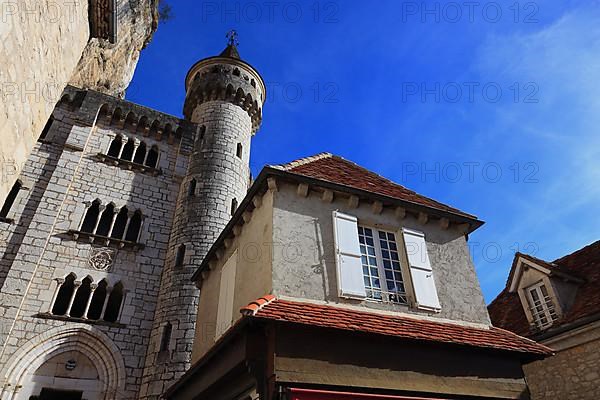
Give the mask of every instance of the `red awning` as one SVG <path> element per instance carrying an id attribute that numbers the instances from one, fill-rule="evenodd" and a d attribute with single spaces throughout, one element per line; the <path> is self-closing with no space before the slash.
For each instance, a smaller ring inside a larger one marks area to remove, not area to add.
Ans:
<path id="1" fill-rule="evenodd" d="M 412 397 L 383 395 L 360 393 L 329 391 L 292 388 L 290 390 L 291 396 L 291 400 L 446 400 L 448 399 L 436 398 Z"/>

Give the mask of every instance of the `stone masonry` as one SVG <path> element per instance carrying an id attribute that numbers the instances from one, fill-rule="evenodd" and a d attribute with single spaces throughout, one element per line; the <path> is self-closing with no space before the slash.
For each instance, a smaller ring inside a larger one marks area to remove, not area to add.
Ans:
<path id="1" fill-rule="evenodd" d="M 52 114 L 53 122 L 45 137 L 37 142 L 19 177 L 22 187 L 6 218 L 1 220 L 0 241 L 0 399 L 20 400 L 40 395 L 41 389 L 82 390 L 85 399 L 158 399 L 165 389 L 190 367 L 199 291 L 189 278 L 248 191 L 251 180 L 249 165 L 251 138 L 260 126 L 265 89 L 261 76 L 248 64 L 240 60 L 232 44 L 222 55 L 197 62 L 188 75 L 184 120 L 91 90 L 67 87 Z M 65 360 L 74 370 L 70 380 L 55 381 L 49 370 Z M 113 292 L 123 294 L 114 321 L 106 317 Z M 134 216 L 141 216 L 141 228 L 135 237 L 111 234 L 134 225 Z M 106 290 L 100 317 L 93 317 L 96 294 Z M 59 312 L 64 290 L 71 290 L 65 311 Z M 88 219 L 95 207 L 99 210 L 90 232 Z M 146 165 L 151 150 L 158 153 L 156 164 Z M 123 211 L 127 222 L 123 228 L 117 228 Z M 97 371 L 96 379 L 81 380 L 83 375 L 93 377 Z M 70 281 L 75 289 L 67 289 Z"/>
<path id="2" fill-rule="evenodd" d="M 149 364 L 144 373 L 141 398 L 157 399 L 173 380 L 181 376 L 191 365 L 191 356 L 194 339 L 199 291 L 191 281 L 191 276 L 231 217 L 237 204 L 245 197 L 250 183 L 249 159 L 251 138 L 260 125 L 261 113 L 265 90 L 261 76 L 250 66 L 237 58 L 227 57 L 213 57 L 199 62 L 188 72 L 186 101 L 184 111 L 186 117 L 198 126 L 198 132 L 185 176 L 180 189 L 167 260 L 165 267 L 152 334 L 152 343 L 148 357 L 159 361 L 156 366 Z M 161 355 L 158 344 L 167 324 L 173 328 L 171 351 Z M 186 249 L 182 265 L 176 265 L 178 249 Z"/>
<path id="3" fill-rule="evenodd" d="M 569 394 L 569 400 L 594 400 L 600 398 L 600 351 L 600 338 L 558 352 L 554 356 L 544 360 L 525 365 L 524 368 L 532 400 L 540 400 L 560 398 L 565 393 Z"/>
<path id="4" fill-rule="evenodd" d="M 196 134 L 196 126 L 183 120 L 92 91 L 83 91 L 69 87 L 53 114 L 55 121 L 44 142 L 37 143 L 20 176 L 23 186 L 9 215 L 13 223 L 3 223 L 0 232 L 0 309 L 1 347 L 0 364 L 3 392 L 1 398 L 28 399 L 36 388 L 27 387 L 33 372 L 25 360 L 21 361 L 20 349 L 46 347 L 51 351 L 44 359 L 62 351 L 62 342 L 53 347 L 47 333 L 57 329 L 82 326 L 115 348 L 110 356 L 116 360 L 114 365 L 106 365 L 108 371 L 122 365 L 118 380 L 99 398 L 122 399 L 136 399 L 138 395 L 147 354 L 164 264 L 168 253 L 170 233 L 181 179 L 185 172 L 192 141 Z M 78 282 L 87 276 L 96 284 L 104 279 L 111 287 L 120 281 L 124 288 L 124 297 L 118 319 L 115 323 L 52 316 L 52 303 L 60 281 L 71 273 L 75 274 Z M 143 212 L 143 223 L 137 247 L 121 247 L 122 242 L 96 240 L 92 244 L 89 238 L 71 233 L 78 230 L 86 208 L 95 199 Z M 98 156 L 105 153 L 117 133 L 158 147 L 160 155 L 156 169 L 144 171 L 125 163 L 116 165 Z M 108 247 L 117 251 L 110 270 L 98 271 L 90 265 L 90 253 L 98 247 Z M 152 366 L 156 360 L 147 360 Z"/>

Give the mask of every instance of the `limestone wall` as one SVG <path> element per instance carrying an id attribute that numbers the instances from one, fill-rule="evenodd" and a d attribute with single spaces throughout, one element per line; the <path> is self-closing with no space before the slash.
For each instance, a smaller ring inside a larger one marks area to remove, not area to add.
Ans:
<path id="1" fill-rule="evenodd" d="M 17 178 L 35 143 L 47 122 L 62 92 L 69 82 L 77 86 L 93 89 L 112 95 L 122 96 L 133 75 L 141 50 L 151 37 L 157 25 L 156 0 L 117 0 L 118 29 L 117 42 L 112 44 L 105 40 L 90 39 L 88 0 L 0 0 L 0 97 L 0 205 L 4 202 L 7 194 Z"/>
<path id="2" fill-rule="evenodd" d="M 600 398 L 600 327 L 593 332 L 587 332 L 585 336 L 596 338 L 592 340 L 558 351 L 556 355 L 545 360 L 535 362 L 524 366 L 524 370 L 530 391 L 532 400 L 560 399 L 579 400 L 596 400 Z M 585 338 L 579 337 L 580 341 Z"/>
<path id="3" fill-rule="evenodd" d="M 152 345 L 150 334 L 161 281 L 161 274 L 168 249 L 170 232 L 179 185 L 177 164 L 182 138 L 188 137 L 190 126 L 185 121 L 94 92 L 79 92 L 71 103 L 61 103 L 53 113 L 55 120 L 46 143 L 37 143 L 19 177 L 24 183 L 10 215 L 14 223 L 1 223 L 0 236 L 0 376 L 4 379 L 16 368 L 21 368 L 18 352 L 29 342 L 52 347 L 44 341 L 44 334 L 58 327 L 89 326 L 106 336 L 115 350 L 110 350 L 115 358 L 123 360 L 125 381 L 119 394 L 108 398 L 123 399 L 137 398 L 148 347 Z M 121 281 L 126 292 L 118 321 L 114 323 L 98 320 L 75 319 L 51 315 L 53 297 L 57 287 L 57 279 L 63 278 L 70 273 L 76 274 L 78 281 L 89 276 L 95 284 L 105 279 L 111 287 Z M 105 204 L 112 202 L 118 207 L 127 206 L 129 210 L 141 210 L 144 217 L 138 247 L 131 248 L 75 236 L 69 230 L 78 230 L 87 204 L 97 198 Z M 106 153 L 112 139 L 117 133 L 145 142 L 148 146 L 157 145 L 160 151 L 157 174 L 99 160 L 98 153 Z M 110 270 L 98 270 L 91 265 L 90 256 L 95 248 L 107 246 L 117 252 Z M 22 384 L 16 379 L 1 382 L 2 386 Z"/>

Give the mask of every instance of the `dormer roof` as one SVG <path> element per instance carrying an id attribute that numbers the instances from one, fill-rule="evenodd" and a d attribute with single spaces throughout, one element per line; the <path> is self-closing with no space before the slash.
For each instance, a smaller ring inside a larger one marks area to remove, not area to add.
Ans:
<path id="1" fill-rule="evenodd" d="M 600 319 L 600 241 L 597 241 L 573 253 L 550 262 L 528 255 L 520 253 L 516 253 L 506 286 L 488 307 L 489 312 L 493 325 L 526 336 L 532 337 L 539 333 L 531 328 L 518 295 L 511 287 L 518 283 L 520 266 L 524 262 L 540 271 L 549 275 L 573 281 L 578 283 L 576 295 L 572 306 L 564 312 L 563 316 L 557 321 L 552 326 L 545 334 L 550 335 L 554 332 L 560 332 L 572 326 L 577 326 L 588 321 Z"/>
<path id="2" fill-rule="evenodd" d="M 272 180 L 281 180 L 322 187 L 366 199 L 370 199 L 386 205 L 393 205 L 417 214 L 421 213 L 464 226 L 465 233 L 469 233 L 481 226 L 483 222 L 472 215 L 419 194 L 341 157 L 328 153 L 321 153 L 313 156 L 299 159 L 286 164 L 266 166 L 261 172 L 243 200 L 238 207 L 232 218 L 215 242 L 191 279 L 198 282 L 201 278 L 201 272 L 207 268 L 209 263 L 227 238 L 232 236 L 234 225 L 243 224 L 244 214 L 253 210 L 254 206 L 253 201 L 256 196 L 260 196 L 268 190 Z"/>
<path id="3" fill-rule="evenodd" d="M 321 180 L 380 195 L 451 213 L 476 220 L 475 216 L 417 193 L 380 175 L 341 157 L 330 153 L 321 153 L 316 155 L 296 160 L 286 164 L 278 165 L 271 167 L 295 174 Z"/>

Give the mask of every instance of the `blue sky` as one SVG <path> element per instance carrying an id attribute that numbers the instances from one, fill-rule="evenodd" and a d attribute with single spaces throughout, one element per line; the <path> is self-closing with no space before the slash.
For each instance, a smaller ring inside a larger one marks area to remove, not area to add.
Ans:
<path id="1" fill-rule="evenodd" d="M 471 250 L 487 302 L 503 288 L 513 255 L 517 249 L 551 261 L 600 238 L 600 24 L 600 1 L 535 1 L 450 2 L 382 0 L 375 2 L 341 1 L 199 1 L 169 0 L 175 18 L 160 26 L 151 44 L 143 51 L 127 99 L 181 117 L 184 97 L 184 78 L 191 65 L 201 58 L 218 54 L 225 46 L 225 33 L 232 28 L 238 30 L 241 56 L 261 72 L 269 88 L 263 125 L 253 141 L 251 168 L 256 175 L 265 164 L 281 163 L 323 151 L 336 153 L 421 193 L 479 216 L 486 224 L 470 237 Z"/>

